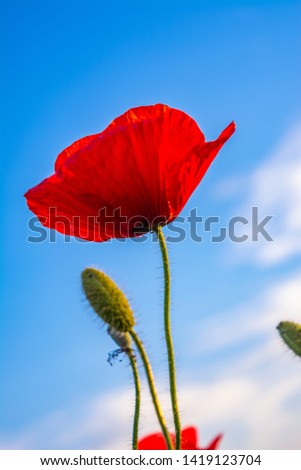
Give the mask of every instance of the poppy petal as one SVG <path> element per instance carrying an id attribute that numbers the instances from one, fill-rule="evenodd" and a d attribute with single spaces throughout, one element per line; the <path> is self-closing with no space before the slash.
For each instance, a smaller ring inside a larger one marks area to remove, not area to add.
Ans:
<path id="1" fill-rule="evenodd" d="M 191 426 L 186 428 L 182 429 L 181 436 L 181 450 L 213 450 L 217 449 L 220 442 L 223 436 L 222 434 L 217 435 L 210 443 L 207 447 L 197 447 L 197 432 L 196 428 Z M 138 445 L 139 450 L 165 450 L 167 449 L 165 441 L 163 435 L 160 433 L 154 433 L 140 439 Z M 175 438 L 174 434 L 171 434 L 172 443 L 175 444 Z"/>
<path id="2" fill-rule="evenodd" d="M 56 173 L 65 162 L 67 160 L 72 156 L 77 153 L 80 149 L 84 148 L 88 148 L 88 145 L 99 135 L 97 134 L 95 135 L 87 136 L 80 139 L 76 141 L 69 146 L 60 153 L 57 158 L 55 164 L 55 171 Z"/>
<path id="3" fill-rule="evenodd" d="M 110 237 L 103 228 L 104 224 L 98 221 L 99 212 L 98 207 L 104 204 L 99 200 L 92 201 L 91 195 L 83 193 L 75 194 L 73 182 L 66 179 L 62 180 L 54 175 L 43 181 L 38 185 L 28 191 L 25 195 L 29 209 L 35 213 L 43 225 L 56 230 L 61 233 L 92 241 L 104 241 L 109 239 Z"/>
<path id="4" fill-rule="evenodd" d="M 203 134 L 193 119 L 183 112 L 161 104 L 151 106 L 144 106 L 131 109 L 116 119 L 101 133 L 85 137 L 75 142 L 64 150 L 58 157 L 55 166 L 55 174 L 27 192 L 25 196 L 29 207 L 40 219 L 43 224 L 64 233 L 95 241 L 103 241 L 111 238 L 134 237 L 157 226 L 167 224 L 177 216 L 200 181 L 221 147 L 234 131 L 233 123 L 225 129 L 216 141 L 206 143 Z M 56 210 L 58 216 L 69 218 L 69 226 L 65 227 L 61 223 L 59 229 L 54 217 L 49 214 L 50 210 Z M 140 233 L 135 229 L 139 223 Z"/>
<path id="5" fill-rule="evenodd" d="M 218 434 L 208 445 L 208 446 L 203 449 L 206 450 L 214 450 L 218 449 L 219 444 L 223 436 L 223 434 Z"/>
<path id="6" fill-rule="evenodd" d="M 182 430 L 181 439 L 181 449 L 186 450 L 193 450 L 197 449 L 197 431 L 195 427 L 189 427 Z"/>
<path id="7" fill-rule="evenodd" d="M 215 141 L 206 142 L 199 145 L 192 149 L 184 162 L 183 161 L 175 165 L 170 168 L 170 176 L 166 190 L 168 197 L 171 202 L 171 211 L 177 216 L 183 208 L 194 191 L 199 184 L 206 173 L 209 167 L 224 144 L 231 137 L 235 130 L 235 123 L 233 122 L 226 127 Z"/>
<path id="8" fill-rule="evenodd" d="M 139 440 L 138 445 L 138 449 L 141 450 L 167 450 L 167 448 L 165 440 L 162 434 L 160 433 L 154 433 Z"/>

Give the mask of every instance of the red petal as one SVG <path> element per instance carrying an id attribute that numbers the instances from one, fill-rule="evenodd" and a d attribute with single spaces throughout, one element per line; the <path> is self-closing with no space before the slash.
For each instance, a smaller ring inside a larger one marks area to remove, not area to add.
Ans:
<path id="1" fill-rule="evenodd" d="M 170 177 L 167 181 L 166 191 L 171 202 L 171 211 L 177 216 L 188 200 L 193 192 L 199 184 L 224 143 L 231 137 L 235 130 L 235 123 L 231 122 L 222 132 L 218 138 L 214 141 L 203 143 L 195 147 L 190 153 L 185 160 L 175 162 L 174 160 L 169 168 Z"/>
<path id="2" fill-rule="evenodd" d="M 57 172 L 67 159 L 74 155 L 78 151 L 83 148 L 84 148 L 88 149 L 88 145 L 100 134 L 96 134 L 96 135 L 87 136 L 80 139 L 69 146 L 60 153 L 57 158 L 55 164 L 55 171 Z"/>
<path id="3" fill-rule="evenodd" d="M 35 187 L 29 190 L 25 195 L 29 209 L 36 214 L 43 225 L 56 230 L 61 233 L 66 234 L 93 241 L 104 241 L 110 238 L 109 234 L 104 231 L 102 223 L 97 224 L 98 208 L 105 203 L 99 199 L 92 200 L 91 195 L 83 193 L 77 193 L 75 184 L 72 184 L 72 180 L 66 179 L 62 180 L 54 175 L 43 181 Z"/>
<path id="4" fill-rule="evenodd" d="M 202 449 L 207 450 L 216 450 L 218 447 L 221 440 L 223 436 L 223 434 L 218 434 L 208 445 L 208 446 Z"/>
<path id="5" fill-rule="evenodd" d="M 158 105 L 133 108 L 113 121 L 102 133 L 85 137 L 77 141 L 66 149 L 58 156 L 55 167 L 57 173 L 26 193 L 29 208 L 37 214 L 43 224 L 65 233 L 100 242 L 109 238 L 135 236 L 134 230 L 135 222 L 140 222 L 147 232 L 152 223 L 167 223 L 177 216 L 220 148 L 234 131 L 234 124 L 230 125 L 215 142 L 205 143 L 203 135 L 194 120 L 181 111 L 159 104 Z M 49 215 L 49 207 L 55 208 L 58 217 L 66 217 L 70 226 L 57 226 L 55 218 Z M 97 230 L 93 227 L 99 210 L 104 210 L 106 214 L 100 215 Z M 119 216 L 127 218 L 121 226 Z M 116 216 L 115 210 L 121 211 Z"/>
<path id="6" fill-rule="evenodd" d="M 219 443 L 223 436 L 222 434 L 217 435 L 210 443 L 207 447 L 202 448 L 197 446 L 197 431 L 195 427 L 187 427 L 182 430 L 181 437 L 181 450 L 214 450 L 218 448 Z M 138 445 L 139 450 L 166 450 L 167 448 L 163 435 L 160 433 L 154 433 L 139 440 Z M 175 438 L 173 433 L 171 434 L 171 438 L 174 445 Z"/>
<path id="7" fill-rule="evenodd" d="M 167 448 L 164 437 L 161 433 L 154 433 L 139 440 L 138 445 L 138 449 L 141 450 L 167 450 Z"/>
<path id="8" fill-rule="evenodd" d="M 197 432 L 196 428 L 192 427 L 188 427 L 188 428 L 183 429 L 181 435 L 181 449 L 186 450 L 196 450 L 197 448 Z"/>

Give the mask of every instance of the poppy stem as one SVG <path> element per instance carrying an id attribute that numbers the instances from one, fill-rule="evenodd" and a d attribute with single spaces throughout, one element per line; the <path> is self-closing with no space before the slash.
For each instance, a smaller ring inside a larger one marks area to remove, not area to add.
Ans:
<path id="1" fill-rule="evenodd" d="M 173 445 L 171 439 L 164 416 L 159 402 L 155 385 L 154 377 L 152 371 L 151 366 L 142 342 L 136 333 L 132 330 L 129 332 L 133 340 L 137 347 L 141 357 L 144 367 L 149 387 L 150 392 L 155 409 L 157 416 L 168 450 L 173 450 Z"/>
<path id="2" fill-rule="evenodd" d="M 157 227 L 156 231 L 160 246 L 162 256 L 164 275 L 164 323 L 165 335 L 168 357 L 169 376 L 171 400 L 175 427 L 175 449 L 177 450 L 181 449 L 181 429 L 180 418 L 177 395 L 176 380 L 176 374 L 174 352 L 171 330 L 170 319 L 170 271 L 168 253 L 166 242 L 161 227 Z"/>
<path id="3" fill-rule="evenodd" d="M 132 368 L 135 387 L 135 408 L 133 425 L 132 440 L 132 449 L 137 451 L 138 447 L 138 434 L 139 426 L 140 408 L 141 400 L 140 389 L 141 389 L 136 359 L 131 349 L 127 353 Z"/>

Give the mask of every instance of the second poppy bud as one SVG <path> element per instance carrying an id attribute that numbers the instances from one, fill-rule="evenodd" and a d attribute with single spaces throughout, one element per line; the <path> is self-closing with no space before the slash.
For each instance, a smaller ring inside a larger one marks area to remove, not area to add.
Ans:
<path id="1" fill-rule="evenodd" d="M 126 332 L 131 330 L 135 324 L 135 322 L 132 310 L 125 295 L 113 281 L 111 278 L 101 271 L 94 268 L 86 268 L 82 273 L 82 284 L 86 297 L 96 313 L 99 317 L 117 332 Z"/>

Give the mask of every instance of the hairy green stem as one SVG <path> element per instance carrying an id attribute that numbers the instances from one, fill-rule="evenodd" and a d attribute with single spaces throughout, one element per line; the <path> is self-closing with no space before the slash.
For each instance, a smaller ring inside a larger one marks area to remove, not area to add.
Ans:
<path id="1" fill-rule="evenodd" d="M 141 357 L 144 367 L 149 387 L 150 392 L 159 423 L 161 427 L 162 432 L 165 439 L 168 450 L 174 449 L 173 447 L 171 439 L 163 413 L 158 398 L 151 366 L 146 353 L 143 345 L 137 334 L 133 330 L 129 331 L 129 332 L 133 340 L 137 347 Z"/>
<path id="2" fill-rule="evenodd" d="M 175 429 L 175 449 L 181 449 L 181 428 L 176 385 L 176 374 L 174 354 L 171 331 L 170 320 L 170 271 L 168 253 L 164 236 L 161 227 L 158 227 L 156 231 L 160 246 L 162 256 L 164 275 L 164 322 L 165 336 L 167 349 L 169 373 L 170 391 Z"/>
<path id="3" fill-rule="evenodd" d="M 132 440 L 132 449 L 137 451 L 138 447 L 138 437 L 139 423 L 140 411 L 141 397 L 140 390 L 141 390 L 139 377 L 138 370 L 135 357 L 131 349 L 127 353 L 129 358 L 133 373 L 134 382 L 135 386 L 135 408 L 133 425 Z"/>

